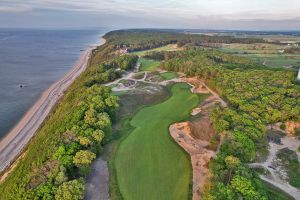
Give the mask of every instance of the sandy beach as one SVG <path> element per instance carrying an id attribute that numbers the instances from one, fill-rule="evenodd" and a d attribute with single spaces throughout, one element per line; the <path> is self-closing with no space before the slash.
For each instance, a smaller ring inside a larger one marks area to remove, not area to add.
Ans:
<path id="1" fill-rule="evenodd" d="M 17 124 L 0 142 L 0 173 L 9 167 L 20 155 L 30 140 L 31 140 L 42 123 L 51 111 L 58 101 L 63 95 L 64 93 L 73 82 L 86 68 L 93 49 L 97 46 L 92 46 L 86 49 L 81 55 L 79 59 L 71 70 L 59 80 L 50 86 L 41 96 L 37 101 L 27 112 Z M 105 44 L 105 39 L 101 38 L 100 44 L 98 46 Z"/>

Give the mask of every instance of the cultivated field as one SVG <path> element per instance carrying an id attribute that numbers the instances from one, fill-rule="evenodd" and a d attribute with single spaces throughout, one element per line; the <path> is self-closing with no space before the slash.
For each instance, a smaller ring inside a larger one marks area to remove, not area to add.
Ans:
<path id="1" fill-rule="evenodd" d="M 261 44 L 223 44 L 221 48 L 219 49 L 221 50 L 228 53 L 245 56 L 255 61 L 268 67 L 277 68 L 282 68 L 280 67 L 288 68 L 296 70 L 300 67 L 300 53 L 294 53 L 292 54 L 283 52 L 283 51 L 293 47 L 286 44 L 281 44 L 283 45 L 275 44 L 259 43 Z"/>
<path id="2" fill-rule="evenodd" d="M 199 96 L 190 92 L 190 86 L 183 83 L 178 83 L 171 87 L 172 96 L 167 100 L 159 104 L 141 109 L 132 119 L 129 124 L 136 127 L 120 145 L 116 157 L 115 164 L 118 184 L 123 197 L 129 200 L 145 200 L 149 199 L 172 200 L 181 200 L 188 199 L 191 179 L 191 166 L 188 156 L 171 138 L 168 131 L 168 126 L 174 122 L 183 120 L 188 117 L 190 112 L 200 101 Z"/>

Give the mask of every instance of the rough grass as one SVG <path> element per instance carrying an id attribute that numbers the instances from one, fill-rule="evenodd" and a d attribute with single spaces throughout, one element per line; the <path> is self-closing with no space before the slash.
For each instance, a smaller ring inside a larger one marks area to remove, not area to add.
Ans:
<path id="1" fill-rule="evenodd" d="M 159 69 L 160 63 L 161 62 L 157 61 L 148 59 L 142 58 L 140 58 L 139 61 L 141 65 L 140 66 L 140 71 L 155 71 L 158 67 Z"/>
<path id="2" fill-rule="evenodd" d="M 173 72 L 163 72 L 165 73 L 161 73 L 160 76 L 165 80 L 170 80 L 174 78 L 178 77 L 178 74 Z"/>
<path id="3" fill-rule="evenodd" d="M 296 152 L 292 151 L 287 148 L 280 150 L 277 155 L 278 158 L 281 159 L 281 163 L 282 163 L 284 167 L 287 171 L 289 179 L 289 183 L 293 186 L 299 188 L 300 188 L 300 163 L 297 156 Z"/>
<path id="4" fill-rule="evenodd" d="M 115 163 L 118 183 L 121 193 L 125 200 L 155 199 L 166 200 L 182 200 L 188 198 L 189 190 L 189 185 L 191 178 L 191 166 L 188 156 L 172 139 L 169 134 L 168 128 L 170 124 L 187 118 L 192 108 L 196 106 L 199 102 L 199 96 L 191 93 L 187 84 L 180 83 L 174 85 L 171 90 L 172 96 L 167 100 L 159 104 L 141 109 L 132 119 L 130 123 L 135 128 L 125 140 L 121 143 L 117 152 Z"/>
<path id="5" fill-rule="evenodd" d="M 288 194 L 281 190 L 268 183 L 263 181 L 262 183 L 263 183 L 264 190 L 266 191 L 267 195 L 268 196 L 270 200 L 294 200 L 294 198 L 288 195 Z"/>

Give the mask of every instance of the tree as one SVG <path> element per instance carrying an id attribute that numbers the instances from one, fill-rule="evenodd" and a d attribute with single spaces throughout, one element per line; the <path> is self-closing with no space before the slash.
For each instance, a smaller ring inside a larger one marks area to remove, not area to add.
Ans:
<path id="1" fill-rule="evenodd" d="M 48 183 L 46 184 L 42 184 L 38 186 L 35 190 L 35 194 L 36 194 L 35 198 L 38 197 L 37 199 L 49 200 L 53 199 L 53 198 L 55 194 L 56 189 L 58 189 L 53 185 Z"/>
<path id="2" fill-rule="evenodd" d="M 59 185 L 68 180 L 68 178 L 66 174 L 66 168 L 62 166 L 61 165 L 60 170 L 56 176 L 55 179 L 55 184 L 58 185 Z"/>
<path id="3" fill-rule="evenodd" d="M 237 168 L 240 164 L 240 160 L 237 158 L 233 156 L 227 156 L 225 159 L 226 166 L 229 170 L 229 176 L 228 174 L 227 185 L 230 182 L 232 174 L 232 171 Z"/>
<path id="4" fill-rule="evenodd" d="M 96 110 L 92 107 L 90 107 L 89 110 L 88 109 L 85 113 L 84 122 L 92 126 L 97 122 L 97 114 Z"/>
<path id="5" fill-rule="evenodd" d="M 226 130 L 228 130 L 229 126 L 229 122 L 225 121 L 227 120 L 222 120 L 222 119 L 218 121 L 214 124 L 214 127 L 217 133 L 220 133 Z"/>
<path id="6" fill-rule="evenodd" d="M 80 179 L 76 179 L 71 181 L 65 182 L 61 185 L 59 187 L 56 193 L 55 198 L 57 200 L 80 200 L 84 198 L 85 186 L 84 180 L 82 178 Z"/>
<path id="7" fill-rule="evenodd" d="M 104 132 L 101 130 L 97 130 L 93 132 L 92 135 L 93 139 L 97 142 L 99 143 L 103 140 L 104 136 Z"/>
<path id="8" fill-rule="evenodd" d="M 73 159 L 73 163 L 78 167 L 80 167 L 88 165 L 92 163 L 92 161 L 96 158 L 96 154 L 93 153 L 87 150 L 80 150 L 80 151 L 76 153 Z"/>
<path id="9" fill-rule="evenodd" d="M 89 138 L 81 136 L 80 137 L 79 135 L 78 140 L 80 144 L 81 145 L 86 147 L 92 144 L 92 143 L 89 139 Z"/>
<path id="10" fill-rule="evenodd" d="M 235 194 L 231 187 L 229 186 L 227 186 L 222 183 L 218 183 L 214 188 L 213 186 L 213 191 L 210 193 L 205 193 L 203 197 L 203 200 L 235 200 L 237 199 Z"/>
<path id="11" fill-rule="evenodd" d="M 231 186 L 240 196 L 246 200 L 267 200 L 267 198 L 262 195 L 259 194 L 253 186 L 251 180 L 248 179 L 241 176 L 236 176 L 232 179 L 231 184 Z"/>

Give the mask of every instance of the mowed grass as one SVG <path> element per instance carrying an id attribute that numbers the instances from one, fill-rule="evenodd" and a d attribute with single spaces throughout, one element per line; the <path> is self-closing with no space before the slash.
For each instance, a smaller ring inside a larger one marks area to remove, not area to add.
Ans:
<path id="1" fill-rule="evenodd" d="M 146 53 L 156 51 L 174 51 L 179 50 L 182 48 L 177 48 L 177 45 L 175 44 L 170 44 L 168 45 L 167 45 L 160 47 L 147 50 L 141 51 L 132 52 L 132 53 L 140 56 L 144 56 Z"/>
<path id="2" fill-rule="evenodd" d="M 168 80 L 174 79 L 174 78 L 178 77 L 178 74 L 174 72 L 163 72 L 165 73 L 161 73 L 160 75 L 163 79 Z"/>
<path id="3" fill-rule="evenodd" d="M 140 65 L 140 71 L 155 71 L 158 67 L 159 69 L 160 63 L 161 62 L 157 61 L 148 59 L 142 58 L 139 59 Z"/>
<path id="4" fill-rule="evenodd" d="M 180 146 L 174 142 L 169 133 L 168 129 L 169 125 L 175 122 L 187 119 L 191 110 L 200 102 L 199 96 L 190 92 L 190 86 L 184 83 L 177 83 L 171 87 L 172 96 L 167 100 L 159 104 L 141 109 L 132 119 L 129 123 L 135 128 L 124 141 L 120 144 L 115 161 L 115 165 L 118 183 L 121 193 L 125 200 L 181 200 L 188 199 L 189 193 L 189 185 L 191 182 L 191 167 L 189 157 Z"/>

